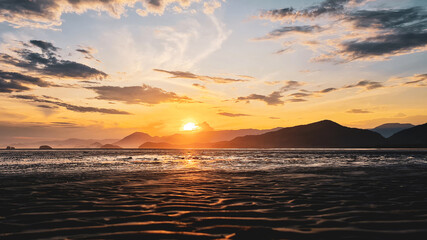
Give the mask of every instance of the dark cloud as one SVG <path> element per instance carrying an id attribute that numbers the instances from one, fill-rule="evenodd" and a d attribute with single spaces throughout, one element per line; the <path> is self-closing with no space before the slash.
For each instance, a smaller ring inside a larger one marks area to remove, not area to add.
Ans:
<path id="1" fill-rule="evenodd" d="M 94 112 L 108 114 L 122 114 L 126 115 L 131 114 L 125 111 L 115 110 L 117 109 L 111 109 L 101 108 L 91 107 L 79 106 L 66 103 L 59 100 L 55 100 L 58 98 L 42 97 L 31 95 L 12 95 L 11 97 L 13 98 L 20 99 L 32 102 L 39 103 L 43 103 L 50 104 L 56 106 L 63 107 L 71 111 L 79 112 L 83 113 L 90 112 Z"/>
<path id="2" fill-rule="evenodd" d="M 72 61 L 60 59 L 56 52 L 58 48 L 55 47 L 50 43 L 37 40 L 31 40 L 30 43 L 42 49 L 42 53 L 35 52 L 30 49 L 18 49 L 13 51 L 19 56 L 15 57 L 0 52 L 0 62 L 18 67 L 30 71 L 37 72 L 44 75 L 49 76 L 65 78 L 74 78 L 78 79 L 97 78 L 102 79 L 108 76 L 107 74 L 96 69 L 83 64 Z"/>
<path id="3" fill-rule="evenodd" d="M 259 16 L 259 18 L 272 20 L 273 21 L 278 21 L 295 19 L 300 18 L 313 18 L 318 17 L 322 15 L 328 14 L 333 15 L 341 14 L 344 10 L 346 4 L 350 3 L 363 2 L 363 0 L 325 0 L 319 4 L 312 6 L 299 10 L 297 10 L 291 7 L 280 9 L 275 9 L 266 11 L 262 11 Z"/>
<path id="4" fill-rule="evenodd" d="M 168 92 L 162 89 L 154 87 L 145 84 L 141 86 L 119 87 L 111 86 L 88 87 L 88 89 L 92 89 L 98 94 L 97 99 L 106 100 L 119 101 L 131 104 L 145 103 L 148 104 L 157 104 L 167 102 L 192 102 L 191 98 L 184 96 L 180 96 L 173 92 Z"/>
<path id="5" fill-rule="evenodd" d="M 343 48 L 342 54 L 349 55 L 349 60 L 357 59 L 375 56 L 390 55 L 398 54 L 403 52 L 407 52 L 415 48 L 422 47 L 427 45 L 427 32 L 421 32 L 419 33 L 401 33 L 384 35 L 371 38 L 343 43 L 344 50 Z"/>
<path id="6" fill-rule="evenodd" d="M 257 40 L 268 40 L 277 39 L 286 36 L 290 33 L 313 33 L 322 31 L 321 27 L 317 25 L 306 25 L 302 26 L 286 26 L 275 30 L 269 33 L 265 36 L 260 38 L 255 39 Z"/>
<path id="7" fill-rule="evenodd" d="M 42 105 L 37 105 L 37 107 L 41 108 L 50 109 L 54 109 L 58 108 L 58 106 L 54 106 L 46 105 L 40 104 Z"/>
<path id="8" fill-rule="evenodd" d="M 359 113 L 357 114 L 362 113 L 360 114 L 367 113 L 371 113 L 371 112 L 366 110 L 360 109 L 350 109 L 352 110 L 348 110 L 347 113 Z"/>
<path id="9" fill-rule="evenodd" d="M 239 97 L 235 100 L 238 101 L 244 101 L 248 102 L 252 100 L 257 100 L 262 101 L 269 105 L 283 105 L 284 103 L 285 102 L 281 99 L 282 97 L 281 92 L 277 91 L 275 91 L 268 95 L 252 94 L 249 95 L 244 97 Z"/>
<path id="10" fill-rule="evenodd" d="M 427 14 L 424 8 L 420 7 L 416 7 L 395 9 L 377 9 L 373 10 L 367 9 L 361 10 L 353 6 L 366 1 L 363 0 L 324 0 L 319 4 L 299 10 L 290 7 L 282 9 L 263 11 L 258 18 L 274 21 L 279 21 L 290 20 L 286 23 L 293 22 L 295 19 L 304 18 L 300 20 L 312 20 L 327 14 L 330 18 L 330 24 L 335 25 L 347 26 L 346 30 L 336 33 L 323 39 L 322 44 L 316 44 L 318 48 L 324 47 L 321 55 L 313 58 L 312 60 L 319 62 L 331 61 L 341 63 L 357 60 L 372 60 L 383 59 L 391 56 L 410 53 L 416 51 L 425 51 L 427 44 Z M 292 23 L 270 32 L 267 36 L 259 39 L 275 39 L 286 36 L 291 36 L 296 33 L 308 33 L 315 37 L 317 33 L 321 32 L 324 27 L 318 26 L 314 27 L 310 25 L 298 26 L 292 26 Z M 307 43 L 299 42 L 300 44 L 307 45 Z"/>
<path id="11" fill-rule="evenodd" d="M 327 89 L 320 90 L 319 93 L 327 93 L 332 92 L 338 90 L 337 88 L 325 88 Z"/>
<path id="12" fill-rule="evenodd" d="M 162 14 L 167 5 L 174 3 L 174 4 L 178 4 L 182 7 L 188 7 L 194 0 L 110 0 L 0 0 L 0 22 L 8 22 L 13 25 L 20 27 L 24 26 L 44 28 L 52 28 L 61 25 L 61 15 L 64 13 L 81 13 L 88 10 L 103 11 L 107 12 L 112 16 L 118 18 L 126 12 L 126 7 L 131 7 L 138 3 L 142 3 L 144 10 L 138 8 L 136 11 L 142 11 L 148 13 Z"/>
<path id="13" fill-rule="evenodd" d="M 98 62 L 100 62 L 100 60 L 96 59 L 93 55 L 96 51 L 96 50 L 90 47 L 86 47 L 82 48 L 76 49 L 76 51 L 82 53 L 86 59 L 94 60 Z"/>
<path id="14" fill-rule="evenodd" d="M 53 46 L 53 44 L 51 43 L 39 40 L 30 40 L 29 42 L 33 45 L 38 47 L 44 51 L 50 52 L 49 51 L 55 52 L 59 49 L 57 47 Z"/>
<path id="15" fill-rule="evenodd" d="M 30 76 L 15 72 L 8 72 L 0 70 L 0 92 L 5 92 L 7 93 L 25 91 L 31 89 L 26 85 L 30 85 L 42 87 L 47 87 L 51 85 L 47 82 L 46 82 L 39 78 Z"/>
<path id="16" fill-rule="evenodd" d="M 286 101 L 293 102 L 303 102 L 308 101 L 306 99 L 296 98 L 292 98 L 294 99 L 289 99 Z"/>
<path id="17" fill-rule="evenodd" d="M 384 87 L 382 83 L 373 81 L 366 80 L 362 80 L 355 84 L 345 86 L 342 88 L 350 88 L 361 87 L 367 89 L 365 90 L 370 90 L 378 88 Z"/>
<path id="18" fill-rule="evenodd" d="M 313 95 L 312 93 L 308 92 L 299 92 L 291 94 L 289 96 L 297 98 L 308 97 Z"/>
<path id="19" fill-rule="evenodd" d="M 283 87 L 281 87 L 280 91 L 283 92 L 284 92 L 288 91 L 293 90 L 305 84 L 297 81 L 286 81 Z"/>
<path id="20" fill-rule="evenodd" d="M 239 117 L 246 116 L 250 116 L 252 115 L 237 113 L 221 112 L 220 112 L 216 114 L 229 117 Z"/>
<path id="21" fill-rule="evenodd" d="M 415 28 L 423 31 L 423 24 L 425 28 L 425 26 L 426 14 L 422 8 L 418 7 L 412 7 L 414 8 L 401 9 L 379 10 L 361 10 L 349 13 L 345 16 L 345 20 L 353 23 L 356 28 L 360 28 L 362 29 L 367 28 L 390 29 L 398 29 L 401 31 L 411 30 L 411 31 Z"/>
<path id="22" fill-rule="evenodd" d="M 170 71 L 159 69 L 153 69 L 154 71 L 166 73 L 172 75 L 170 78 L 174 78 L 191 79 L 199 80 L 205 82 L 212 82 L 222 84 L 238 82 L 247 82 L 250 80 L 244 79 L 235 79 L 231 78 L 215 77 L 199 75 L 194 74 L 190 72 L 176 71 Z"/>

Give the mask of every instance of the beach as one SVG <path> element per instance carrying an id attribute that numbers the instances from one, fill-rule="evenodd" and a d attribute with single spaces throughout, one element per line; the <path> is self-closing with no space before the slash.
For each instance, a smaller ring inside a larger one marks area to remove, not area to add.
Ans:
<path id="1" fill-rule="evenodd" d="M 0 239 L 424 239 L 427 233 L 427 157 L 426 150 L 244 150 L 184 150 L 62 150 L 40 151 L 29 150 L 1 151 L 0 158 Z"/>

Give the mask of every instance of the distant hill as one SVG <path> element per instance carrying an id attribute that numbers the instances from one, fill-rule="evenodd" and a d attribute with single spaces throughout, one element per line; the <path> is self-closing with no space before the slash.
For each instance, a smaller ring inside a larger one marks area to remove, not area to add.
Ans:
<path id="1" fill-rule="evenodd" d="M 386 138 L 387 138 L 398 132 L 409 128 L 414 127 L 414 125 L 410 124 L 392 123 L 386 123 L 369 130 L 379 133 Z"/>
<path id="2" fill-rule="evenodd" d="M 142 144 L 142 143 L 150 141 L 154 141 L 158 138 L 157 137 L 153 137 L 148 134 L 141 132 L 135 132 L 114 143 L 112 144 L 117 145 L 118 145 L 125 148 L 136 148 Z"/>
<path id="3" fill-rule="evenodd" d="M 121 147 L 116 145 L 110 144 L 106 144 L 102 146 L 99 148 L 106 149 L 121 149 Z"/>
<path id="4" fill-rule="evenodd" d="M 98 148 L 98 147 L 108 143 L 115 142 L 118 140 L 114 139 L 105 139 L 101 140 L 91 139 L 85 139 L 71 138 L 64 140 L 46 141 L 42 141 L 23 143 L 18 143 L 10 144 L 16 147 L 23 148 L 33 148 L 37 147 L 41 145 L 47 145 L 51 146 L 55 148 Z M 99 143 L 100 144 L 95 144 L 95 143 Z"/>
<path id="5" fill-rule="evenodd" d="M 177 146 L 175 145 L 163 142 L 158 143 L 152 142 L 147 142 L 139 146 L 139 148 L 177 148 Z"/>
<path id="6" fill-rule="evenodd" d="M 397 147 L 427 147 L 427 123 L 424 124 L 407 129 L 406 129 L 394 134 L 389 138 L 387 139 L 390 146 Z"/>
<path id="7" fill-rule="evenodd" d="M 214 144 L 213 147 L 236 148 L 307 148 L 352 147 L 373 147 L 384 146 L 386 140 L 378 133 L 367 130 L 354 128 L 345 127 L 329 120 L 322 121 L 309 124 L 292 127 L 284 128 L 280 130 L 255 136 L 250 136 L 238 137 L 230 141 L 222 142 Z"/>
<path id="8" fill-rule="evenodd" d="M 173 145 L 185 145 L 205 143 L 212 143 L 222 141 L 228 141 L 240 136 L 253 135 L 257 135 L 281 129 L 282 128 L 276 128 L 272 129 L 268 129 L 264 130 L 252 129 L 226 130 L 213 131 L 211 130 L 207 131 L 191 132 L 185 132 L 168 136 L 160 137 L 153 137 L 145 133 L 136 132 L 112 144 L 118 145 L 122 147 L 129 148 L 138 148 L 143 144 L 147 142 L 156 143 L 167 143 Z"/>

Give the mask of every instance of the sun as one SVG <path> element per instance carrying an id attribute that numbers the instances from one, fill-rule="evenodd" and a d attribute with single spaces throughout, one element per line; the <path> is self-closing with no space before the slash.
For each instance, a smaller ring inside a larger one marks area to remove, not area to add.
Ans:
<path id="1" fill-rule="evenodd" d="M 183 130 L 186 131 L 193 131 L 199 128 L 199 126 L 198 126 L 193 122 L 189 122 L 187 123 L 183 126 Z"/>

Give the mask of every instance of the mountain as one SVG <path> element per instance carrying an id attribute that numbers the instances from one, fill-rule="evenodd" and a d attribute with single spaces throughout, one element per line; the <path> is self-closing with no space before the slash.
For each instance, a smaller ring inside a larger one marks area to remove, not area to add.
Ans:
<path id="1" fill-rule="evenodd" d="M 180 148 L 177 146 L 169 143 L 161 142 L 157 143 L 153 142 L 146 142 L 139 146 L 139 148 L 149 148 L 153 149 L 160 148 Z"/>
<path id="2" fill-rule="evenodd" d="M 223 141 L 228 141 L 240 136 L 251 135 L 257 135 L 281 129 L 281 128 L 268 129 L 264 130 L 252 129 L 226 130 L 214 131 L 210 129 L 202 131 L 190 132 L 185 132 L 168 136 L 158 137 L 153 137 L 145 133 L 136 132 L 112 144 L 127 148 L 137 148 L 144 144 L 148 142 L 155 143 L 165 143 L 175 145 L 187 145 L 205 143 L 211 143 Z"/>
<path id="3" fill-rule="evenodd" d="M 414 127 L 414 125 L 410 124 L 392 123 L 386 123 L 369 130 L 379 133 L 386 138 L 387 138 L 398 132 L 409 128 Z"/>
<path id="4" fill-rule="evenodd" d="M 142 143 L 150 141 L 154 141 L 158 138 L 157 137 L 153 137 L 148 134 L 141 132 L 135 132 L 114 143 L 112 144 L 117 145 L 126 148 L 136 148 L 142 144 Z"/>
<path id="5" fill-rule="evenodd" d="M 257 135 L 278 130 L 282 128 L 275 128 L 273 129 L 267 129 L 263 130 L 253 129 L 226 130 L 212 131 L 208 131 L 192 132 L 176 134 L 169 136 L 161 137 L 160 142 L 163 142 L 172 144 L 187 145 L 205 143 L 211 143 L 223 141 L 229 141 L 235 138 L 240 136 L 253 135 Z"/>
<path id="6" fill-rule="evenodd" d="M 97 148 L 102 145 L 105 144 L 117 141 L 116 139 L 105 139 L 101 140 L 91 139 L 85 139 L 72 138 L 64 140 L 46 141 L 31 142 L 25 143 L 18 143 L 10 144 L 18 148 L 33 148 L 37 147 L 41 145 L 47 145 L 51 146 L 55 148 Z M 94 144 L 98 142 L 100 144 Z"/>
<path id="7" fill-rule="evenodd" d="M 387 139 L 390 146 L 395 147 L 427 147 L 427 123 L 424 124 L 407 129 L 406 129 L 396 133 Z"/>
<path id="8" fill-rule="evenodd" d="M 305 125 L 285 128 L 280 130 L 259 135 L 238 137 L 230 141 L 215 143 L 212 147 L 231 148 L 309 148 L 352 147 L 371 147 L 384 146 L 386 141 L 385 138 L 378 133 L 367 130 L 354 128 L 345 127 L 329 120 L 325 120 Z"/>
<path id="9" fill-rule="evenodd" d="M 121 147 L 113 144 L 106 144 L 102 146 L 99 148 L 106 149 L 121 149 Z"/>

